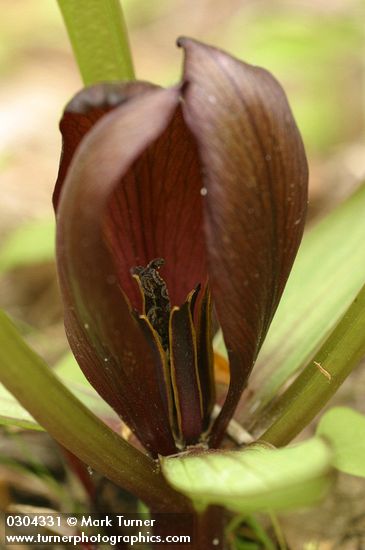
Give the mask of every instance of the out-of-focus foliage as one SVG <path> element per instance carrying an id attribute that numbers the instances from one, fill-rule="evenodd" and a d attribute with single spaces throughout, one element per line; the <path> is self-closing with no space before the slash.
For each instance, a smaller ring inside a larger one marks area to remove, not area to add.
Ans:
<path id="1" fill-rule="evenodd" d="M 19 69 L 27 63 L 27 56 L 39 55 L 44 48 L 49 48 L 52 52 L 64 47 L 64 29 L 60 26 L 60 22 L 56 4 L 52 2 L 22 1 L 2 0 L 1 4 L 0 33 L 1 37 L 0 46 L 0 78 L 3 79 L 6 75 Z"/>
<path id="2" fill-rule="evenodd" d="M 104 402 L 87 381 L 82 372 L 71 354 L 68 354 L 55 365 L 54 369 L 57 375 L 69 390 L 87 407 L 107 423 L 115 427 L 120 425 L 118 419 L 114 412 L 105 401 Z M 44 430 L 32 417 L 25 408 L 22 407 L 15 397 L 0 384 L 0 425 L 16 426 L 23 429 L 38 430 Z"/>
<path id="3" fill-rule="evenodd" d="M 9 236 L 0 246 L 0 273 L 14 268 L 36 262 L 46 262 L 53 261 L 54 255 L 55 227 L 54 221 L 52 220 L 37 220 L 26 224 L 13 231 Z"/>
<path id="4" fill-rule="evenodd" d="M 10 392 L 5 389 L 3 385 L 0 385 L 0 425 L 16 426 L 23 429 L 38 430 L 43 430 L 34 420 L 31 416 L 17 401 Z"/>
<path id="5" fill-rule="evenodd" d="M 245 21 L 245 10 L 234 19 L 224 35 L 225 41 L 236 54 L 252 63 L 266 67 L 283 81 L 306 143 L 314 151 L 324 151 L 333 145 L 355 136 L 361 127 L 356 108 L 360 108 L 363 100 L 359 79 L 363 69 L 364 26 L 362 20 L 355 17 L 355 13 L 325 14 L 308 11 L 285 10 L 281 8 L 263 13 L 258 12 L 249 22 Z M 348 101 L 351 96 L 352 106 Z"/>
<path id="6" fill-rule="evenodd" d="M 349 408 L 343 407 L 336 407 L 326 412 L 321 419 L 317 428 L 317 434 L 326 440 L 329 441 L 335 453 L 334 462 L 336 469 L 355 476 L 365 477 L 365 416 Z"/>

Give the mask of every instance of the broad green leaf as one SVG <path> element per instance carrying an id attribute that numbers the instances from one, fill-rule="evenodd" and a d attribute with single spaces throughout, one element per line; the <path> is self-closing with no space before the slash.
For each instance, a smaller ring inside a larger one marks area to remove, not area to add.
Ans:
<path id="1" fill-rule="evenodd" d="M 259 424 L 272 423 L 269 427 L 260 439 L 277 447 L 286 445 L 308 425 L 336 392 L 340 386 L 365 355 L 365 285 L 364 285 L 338 324 L 306 367 L 282 395 L 272 403 L 258 420 Z"/>
<path id="2" fill-rule="evenodd" d="M 4 272 L 11 269 L 26 265 L 54 260 L 55 221 L 47 219 L 45 220 L 36 220 L 25 224 L 9 234 L 4 242 L 0 246 L 0 272 Z"/>
<path id="3" fill-rule="evenodd" d="M 330 447 L 319 438 L 314 438 L 297 446 L 278 450 L 258 445 L 252 446 L 240 451 L 207 451 L 193 456 L 161 458 L 162 471 L 173 487 L 190 497 L 198 509 L 202 509 L 211 504 L 222 505 L 235 512 L 249 513 L 272 510 L 289 509 L 310 504 L 324 496 L 331 483 L 331 467 L 332 453 Z"/>
<path id="4" fill-rule="evenodd" d="M 127 443 L 98 418 L 75 397 L 62 383 L 41 358 L 34 353 L 22 339 L 14 326 L 5 314 L 0 311 L 0 380 L 9 392 L 13 394 L 19 402 L 54 439 L 84 462 L 119 486 L 131 492 L 157 511 L 176 511 L 186 504 L 186 500 L 170 488 L 156 469 L 155 462 Z"/>
<path id="5" fill-rule="evenodd" d="M 134 77 L 132 61 L 128 41 L 127 32 L 119 0 L 57 0 L 62 13 L 77 62 L 85 85 L 93 84 L 98 82 L 114 80 L 130 80 Z"/>
<path id="6" fill-rule="evenodd" d="M 344 407 L 337 407 L 331 409 L 323 415 L 317 428 L 317 434 L 329 441 L 334 451 L 334 464 L 336 468 L 343 472 L 357 476 L 365 477 L 365 416 L 351 409 Z"/>
<path id="7" fill-rule="evenodd" d="M 304 238 L 282 299 L 260 354 L 250 382 L 250 388 L 256 395 L 246 409 L 251 413 L 260 411 L 277 392 L 280 387 L 312 357 L 342 316 L 364 283 L 365 247 L 365 184 L 357 192 L 309 231 Z"/>

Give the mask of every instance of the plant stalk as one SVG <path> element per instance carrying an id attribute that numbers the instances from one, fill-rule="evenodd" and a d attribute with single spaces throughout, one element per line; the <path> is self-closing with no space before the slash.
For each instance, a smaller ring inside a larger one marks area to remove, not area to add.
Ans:
<path id="1" fill-rule="evenodd" d="M 121 6 L 119 0 L 57 0 L 61 11 L 80 72 L 85 85 L 89 85 L 104 81 L 119 80 L 134 80 L 134 72 L 127 31 Z"/>

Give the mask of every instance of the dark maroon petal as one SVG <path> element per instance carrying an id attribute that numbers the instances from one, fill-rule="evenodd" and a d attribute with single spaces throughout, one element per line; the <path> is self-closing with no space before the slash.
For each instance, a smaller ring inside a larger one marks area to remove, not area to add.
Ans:
<path id="1" fill-rule="evenodd" d="M 214 442 L 219 439 L 237 404 L 281 296 L 302 236 L 307 200 L 307 166 L 303 145 L 284 92 L 276 80 L 266 71 L 239 61 L 219 50 L 188 39 L 181 39 L 179 43 L 185 50 L 184 89 L 184 118 L 197 140 L 204 170 L 206 191 L 204 212 L 210 282 L 213 297 L 229 354 L 231 377 L 230 387 L 224 407 L 215 427 Z"/>
<path id="2" fill-rule="evenodd" d="M 197 363 L 197 355 L 196 336 L 192 318 L 190 300 L 189 300 L 180 308 L 174 308 L 171 313 L 170 322 L 170 360 L 171 376 L 173 387 L 174 398 L 177 414 L 177 418 L 178 428 L 183 440 L 187 444 L 194 444 L 198 441 L 203 429 L 202 422 L 203 411 L 202 406 L 202 395 L 199 378 Z M 192 298 L 193 292 L 189 298 Z"/>
<path id="3" fill-rule="evenodd" d="M 58 175 L 53 195 L 53 203 L 56 210 L 64 180 L 74 154 L 78 146 L 83 138 L 101 117 L 111 110 L 142 93 L 149 90 L 156 89 L 154 85 L 143 82 L 137 82 L 115 83 L 111 82 L 94 85 L 84 89 L 74 96 L 74 97 L 67 105 L 60 123 L 60 128 L 62 136 L 62 151 Z"/>
<path id="4" fill-rule="evenodd" d="M 76 152 L 64 183 L 57 214 L 57 259 L 66 312 L 67 330 L 73 350 L 85 374 L 99 392 L 129 424 L 143 444 L 153 453 L 167 454 L 176 451 L 163 398 L 160 393 L 159 374 L 161 366 L 156 365 L 156 354 L 132 314 L 119 282 L 112 254 L 106 242 L 105 229 L 108 225 L 109 204 L 110 198 L 116 187 L 123 182 L 122 177 L 139 155 L 164 131 L 175 112 L 179 99 L 178 91 L 174 89 L 165 90 L 160 89 L 144 93 L 107 114 L 82 141 Z"/>
<path id="5" fill-rule="evenodd" d="M 172 306 L 182 304 L 187 294 L 200 283 L 205 282 L 207 276 L 206 272 L 205 247 L 202 225 L 202 206 L 200 166 L 195 142 L 182 117 L 181 109 L 178 108 L 170 124 L 159 138 L 141 154 L 124 176 L 123 181 L 116 189 L 109 204 L 109 215 L 106 221 L 106 231 L 109 245 L 113 254 L 122 286 L 134 307 L 141 310 L 139 291 L 136 283 L 130 275 L 130 268 L 139 265 L 146 266 L 153 258 L 162 258 L 166 261 L 160 272 L 167 285 Z"/>

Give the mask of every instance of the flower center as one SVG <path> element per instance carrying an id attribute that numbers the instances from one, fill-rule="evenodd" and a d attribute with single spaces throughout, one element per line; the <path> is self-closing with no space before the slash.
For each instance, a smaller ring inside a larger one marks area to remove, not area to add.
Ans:
<path id="1" fill-rule="evenodd" d="M 197 305 L 197 298 L 201 288 L 200 283 L 188 294 L 185 301 L 179 306 L 171 305 L 166 283 L 158 271 L 164 264 L 163 258 L 155 258 L 145 266 L 136 266 L 131 269 L 131 274 L 138 284 L 142 299 L 142 313 L 133 311 L 156 356 L 156 367 L 159 374 L 159 382 L 170 426 L 177 445 L 180 448 L 200 442 L 205 438 L 204 431 L 209 428 L 212 408 L 215 401 L 211 320 L 211 301 L 208 284 L 204 289 Z M 198 306 L 198 311 L 193 311 Z"/>
<path id="2" fill-rule="evenodd" d="M 156 258 L 149 262 L 147 266 L 137 266 L 131 269 L 131 274 L 137 281 L 140 287 L 144 302 L 143 307 L 145 314 L 153 327 L 159 335 L 164 349 L 168 351 L 169 343 L 169 322 L 171 307 L 169 296 L 166 283 L 159 273 L 159 269 L 164 265 L 164 258 Z"/>

